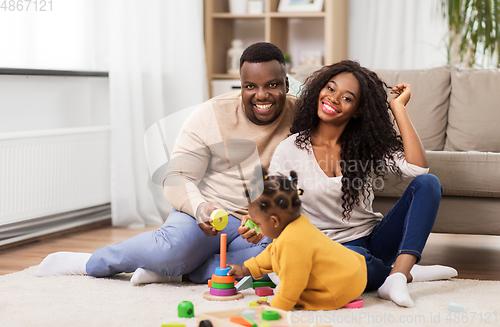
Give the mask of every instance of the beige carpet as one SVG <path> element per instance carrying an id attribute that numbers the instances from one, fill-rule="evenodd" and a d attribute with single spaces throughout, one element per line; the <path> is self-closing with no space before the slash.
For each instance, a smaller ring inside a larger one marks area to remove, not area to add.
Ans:
<path id="1" fill-rule="evenodd" d="M 51 277 L 35 277 L 36 266 L 20 272 L 0 276 L 0 327 L 57 326 L 148 326 L 161 327 L 163 323 L 182 322 L 188 327 L 198 326 L 196 318 L 177 318 L 177 304 L 182 301 L 191 301 L 194 305 L 195 313 L 218 311 L 232 309 L 246 308 L 250 302 L 258 298 L 251 289 L 242 291 L 245 296 L 242 300 L 227 302 L 214 302 L 203 299 L 202 295 L 207 290 L 206 286 L 187 283 L 154 284 L 138 287 L 133 287 L 129 281 L 131 275 L 120 274 L 114 278 L 104 278 L 98 279 L 85 276 Z M 500 282 L 455 279 L 447 281 L 415 283 L 409 284 L 409 289 L 415 304 L 414 308 L 401 308 L 391 302 L 379 299 L 375 293 L 362 294 L 365 304 L 363 309 L 343 309 L 334 311 L 312 312 L 291 312 L 289 318 L 292 323 L 320 323 L 337 326 L 500 326 Z M 446 307 L 452 301 L 464 306 L 464 312 L 460 313 L 449 312 Z"/>

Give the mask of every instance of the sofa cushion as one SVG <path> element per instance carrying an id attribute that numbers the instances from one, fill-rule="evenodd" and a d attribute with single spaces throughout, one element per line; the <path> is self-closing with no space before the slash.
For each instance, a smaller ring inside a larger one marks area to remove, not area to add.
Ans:
<path id="1" fill-rule="evenodd" d="M 500 153 L 484 152 L 478 152 L 474 151 L 468 152 L 426 151 L 430 172 L 438 177 L 443 187 L 443 195 L 454 196 L 487 197 L 500 198 L 500 164 Z M 388 180 L 385 184 L 383 189 L 375 193 L 379 196 L 399 197 L 407 187 L 411 180 L 405 179 L 401 181 L 397 179 L 394 175 L 389 175 Z"/>
<path id="2" fill-rule="evenodd" d="M 500 69 L 459 69 L 454 67 L 451 71 L 451 82 L 452 92 L 451 92 L 446 144 L 443 150 L 452 151 L 483 151 L 500 152 Z"/>
<path id="3" fill-rule="evenodd" d="M 448 117 L 449 97 L 451 88 L 450 79 L 450 66 L 441 67 L 423 70 L 378 70 L 376 71 L 380 78 L 386 82 L 390 87 L 404 82 L 410 84 L 412 93 L 411 98 L 406 107 L 409 116 L 422 141 L 423 145 L 426 150 L 443 150 L 445 143 L 445 134 Z"/>
<path id="4" fill-rule="evenodd" d="M 498 219 L 498 212 L 500 212 L 500 202 L 498 198 L 484 198 L 462 197 L 448 196 L 442 198 L 435 223 L 431 232 L 438 233 L 473 234 L 492 235 L 500 235 L 500 219 Z M 373 203 L 373 211 L 380 212 L 385 215 L 394 205 L 398 199 L 386 197 L 376 197 Z"/>

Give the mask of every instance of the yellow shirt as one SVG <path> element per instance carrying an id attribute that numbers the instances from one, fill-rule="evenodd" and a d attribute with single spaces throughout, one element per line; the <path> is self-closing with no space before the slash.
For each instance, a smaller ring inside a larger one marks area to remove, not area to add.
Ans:
<path id="1" fill-rule="evenodd" d="M 261 254 L 248 260 L 244 264 L 250 271 L 254 278 L 259 279 L 265 274 L 275 272 L 280 279 L 279 290 L 269 305 L 284 310 L 290 310 L 295 307 L 304 310 L 332 310 L 340 308 L 361 295 L 365 288 L 367 281 L 367 271 L 364 257 L 338 243 L 331 240 L 311 223 L 305 215 L 301 215 L 299 218 L 287 225 L 280 235 Z"/>

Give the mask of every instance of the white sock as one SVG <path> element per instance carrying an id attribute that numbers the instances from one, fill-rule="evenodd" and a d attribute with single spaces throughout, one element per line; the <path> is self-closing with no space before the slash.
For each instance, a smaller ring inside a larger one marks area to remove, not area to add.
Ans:
<path id="1" fill-rule="evenodd" d="M 182 282 L 182 275 L 174 277 L 165 275 L 152 271 L 142 268 L 137 268 L 134 273 L 130 281 L 135 286 L 142 284 L 156 283 L 173 282 Z"/>
<path id="2" fill-rule="evenodd" d="M 92 254 L 90 253 L 61 252 L 60 252 L 56 252 L 48 255 L 40 264 L 37 269 L 36 274 L 38 276 L 52 276 L 75 275 L 86 275 L 86 265 Z"/>
<path id="3" fill-rule="evenodd" d="M 436 265 L 426 266 L 414 265 L 410 271 L 413 278 L 413 282 L 431 281 L 438 280 L 447 279 L 458 276 L 457 270 L 451 267 L 446 266 Z"/>
<path id="4" fill-rule="evenodd" d="M 385 299 L 390 300 L 396 303 L 397 305 L 405 307 L 413 307 L 414 305 L 413 301 L 410 296 L 408 292 L 407 285 L 407 280 L 406 276 L 402 273 L 395 273 L 388 276 L 382 286 L 379 288 L 377 293 L 379 297 Z"/>

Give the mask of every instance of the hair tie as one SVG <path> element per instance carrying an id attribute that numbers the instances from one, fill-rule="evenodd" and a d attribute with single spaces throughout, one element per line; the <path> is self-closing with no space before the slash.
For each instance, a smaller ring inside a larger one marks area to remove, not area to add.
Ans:
<path id="1" fill-rule="evenodd" d="M 267 180 L 268 179 L 268 175 L 264 175 L 264 180 Z"/>
<path id="2" fill-rule="evenodd" d="M 298 195 L 302 195 L 303 194 L 303 190 L 302 189 L 298 189 L 297 192 Z"/>
<path id="3" fill-rule="evenodd" d="M 291 176 L 287 178 L 289 179 L 287 180 L 292 181 L 293 180 Z"/>

